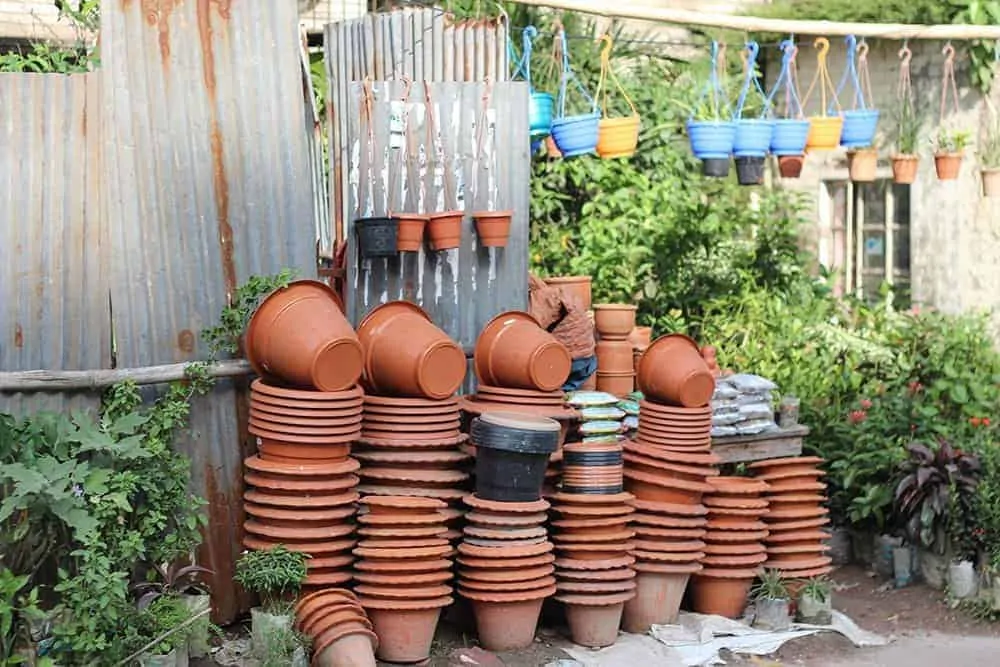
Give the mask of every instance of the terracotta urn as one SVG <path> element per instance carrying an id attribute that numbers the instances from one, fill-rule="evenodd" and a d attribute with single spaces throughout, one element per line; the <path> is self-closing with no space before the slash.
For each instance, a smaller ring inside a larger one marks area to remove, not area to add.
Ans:
<path id="1" fill-rule="evenodd" d="M 634 633 L 646 633 L 654 623 L 658 625 L 673 624 L 676 620 L 691 574 L 662 574 L 650 572 L 639 572 L 636 578 L 637 587 L 636 596 L 625 604 L 622 628 L 626 631 Z"/>
<path id="2" fill-rule="evenodd" d="M 414 304 L 404 301 L 395 301 L 377 307 L 364 318 L 358 328 L 358 337 L 364 350 L 365 385 L 374 393 L 394 396 L 439 399 L 451 397 L 464 380 L 466 369 L 465 355 L 461 347 L 433 323 L 425 311 Z"/>
<path id="3" fill-rule="evenodd" d="M 478 338 L 474 354 L 474 366 L 479 382 L 491 386 L 546 391 L 558 390 L 569 376 L 572 360 L 566 347 L 540 326 L 537 320 L 527 313 L 516 311 L 509 311 L 496 316 L 486 325 Z"/>
<path id="4" fill-rule="evenodd" d="M 694 575 L 692 581 L 692 607 L 698 613 L 719 615 L 729 618 L 738 618 L 743 614 L 752 584 L 758 573 L 758 568 L 740 569 L 706 568 L 699 573 Z"/>
<path id="5" fill-rule="evenodd" d="M 432 644 L 442 608 L 451 602 L 451 597 L 446 604 L 443 599 L 425 601 L 419 600 L 374 600 L 362 597 L 362 600 L 379 640 L 379 646 L 375 656 L 381 661 L 400 664 L 421 662 L 429 657 Z"/>
<path id="6" fill-rule="evenodd" d="M 628 341 L 608 340 L 601 340 L 596 345 L 596 352 L 598 364 L 598 373 L 611 374 L 632 373 L 634 369 L 633 364 L 633 347 Z"/>
<path id="7" fill-rule="evenodd" d="M 610 646 L 616 642 L 624 606 L 627 600 L 634 598 L 635 591 L 605 594 L 568 594 L 562 593 L 555 598 L 564 604 L 567 623 L 572 641 L 576 644 L 594 649 Z"/>
<path id="8" fill-rule="evenodd" d="M 691 408 L 707 406 L 715 390 L 715 380 L 696 343 L 688 337 L 678 334 L 670 334 L 659 338 L 651 344 L 644 354 L 638 372 L 638 385 L 648 402 L 659 402 Z"/>
<path id="9" fill-rule="evenodd" d="M 635 322 L 637 306 L 629 304 L 593 304 L 595 327 L 602 340 L 609 340 L 626 341 L 635 327 Z"/>
<path id="10" fill-rule="evenodd" d="M 313 280 L 298 280 L 273 292 L 263 300 L 252 316 L 247 328 L 245 346 L 249 362 L 258 375 L 276 377 L 294 386 L 332 392 L 348 389 L 355 385 L 363 370 L 363 352 L 357 336 L 341 310 L 337 296 L 327 284 Z"/>
<path id="11" fill-rule="evenodd" d="M 475 618 L 480 643 L 484 649 L 497 652 L 525 649 L 533 643 L 542 605 L 544 599 L 553 595 L 556 591 L 555 585 L 547 588 L 519 592 L 497 593 L 474 591 L 460 589 L 460 594 L 470 600 Z"/>

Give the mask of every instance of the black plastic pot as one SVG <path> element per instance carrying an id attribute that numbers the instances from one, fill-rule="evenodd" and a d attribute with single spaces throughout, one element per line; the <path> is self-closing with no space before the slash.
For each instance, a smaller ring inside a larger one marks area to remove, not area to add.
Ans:
<path id="1" fill-rule="evenodd" d="M 738 157 L 735 159 L 738 183 L 744 186 L 749 186 L 762 185 L 764 178 L 765 157 Z"/>
<path id="2" fill-rule="evenodd" d="M 621 452 L 569 452 L 564 450 L 563 457 L 564 465 L 583 466 L 611 466 L 623 464 L 623 456 Z"/>
<path id="3" fill-rule="evenodd" d="M 704 176 L 714 178 L 725 178 L 729 175 L 731 162 L 729 158 L 712 158 L 703 160 L 702 165 L 702 171 Z"/>
<path id="4" fill-rule="evenodd" d="M 604 487 L 573 487 L 564 485 L 561 489 L 564 493 L 584 495 L 614 495 L 623 492 L 623 485 L 619 485 Z"/>
<path id="5" fill-rule="evenodd" d="M 532 502 L 540 498 L 549 456 L 559 446 L 560 424 L 554 420 L 515 413 L 492 412 L 484 414 L 473 421 L 471 431 L 472 442 L 476 447 L 476 494 L 484 499 L 501 502 Z"/>
<path id="6" fill-rule="evenodd" d="M 397 244 L 398 240 L 398 219 L 390 217 L 373 217 L 369 218 L 357 218 L 354 223 L 359 243 L 359 256 L 364 259 L 394 256 L 398 254 Z"/>

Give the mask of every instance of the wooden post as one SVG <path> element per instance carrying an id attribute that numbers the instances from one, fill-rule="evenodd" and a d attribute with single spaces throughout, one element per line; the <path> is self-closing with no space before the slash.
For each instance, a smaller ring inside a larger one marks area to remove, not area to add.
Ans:
<path id="1" fill-rule="evenodd" d="M 721 14 L 670 8 L 632 6 L 628 3 L 614 4 L 596 0 L 517 0 L 520 4 L 572 11 L 615 19 L 631 19 L 683 25 L 719 28 L 750 32 L 807 35 L 840 36 L 853 35 L 860 37 L 892 39 L 963 40 L 1000 40 L 1000 25 L 927 25 L 905 24 L 849 23 L 841 22 L 773 19 L 739 15 Z"/>

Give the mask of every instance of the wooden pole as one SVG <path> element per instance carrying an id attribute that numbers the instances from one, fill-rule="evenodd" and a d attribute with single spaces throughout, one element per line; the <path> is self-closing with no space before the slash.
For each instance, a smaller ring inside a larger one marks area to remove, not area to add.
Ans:
<path id="1" fill-rule="evenodd" d="M 174 364 L 128 369 L 109 369 L 74 371 L 61 371 L 41 370 L 6 372 L 0 372 L 0 393 L 25 392 L 52 392 L 74 390 L 100 390 L 126 380 L 131 380 L 141 385 L 173 382 L 187 378 L 185 371 L 189 363 Z M 207 375 L 215 378 L 238 377 L 254 373 L 246 360 L 227 360 L 219 362 L 215 362 L 207 364 Z"/>
<path id="2" fill-rule="evenodd" d="M 520 4 L 572 11 L 615 19 L 632 19 L 674 24 L 718 28 L 749 32 L 807 35 L 868 37 L 900 40 L 911 39 L 942 40 L 1000 40 L 1000 25 L 931 25 L 856 23 L 777 19 L 712 13 L 670 8 L 633 6 L 628 3 L 614 4 L 599 0 L 515 0 Z"/>

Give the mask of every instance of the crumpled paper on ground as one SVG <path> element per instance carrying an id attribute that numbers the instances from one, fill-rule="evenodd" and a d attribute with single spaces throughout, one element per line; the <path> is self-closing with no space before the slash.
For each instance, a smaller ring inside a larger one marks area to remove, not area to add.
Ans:
<path id="1" fill-rule="evenodd" d="M 720 657 L 720 650 L 726 649 L 734 653 L 757 655 L 769 655 L 775 653 L 787 641 L 826 631 L 839 632 L 857 647 L 873 647 L 888 644 L 887 639 L 858 627 L 850 618 L 834 610 L 831 626 L 793 624 L 789 630 L 776 632 L 756 629 L 737 621 L 722 617 L 681 612 L 678 625 L 654 626 L 649 635 L 622 634 L 614 646 L 595 651 L 576 646 L 563 649 L 584 667 L 634 667 L 638 665 L 655 665 L 665 667 L 699 667 L 726 663 Z"/>

